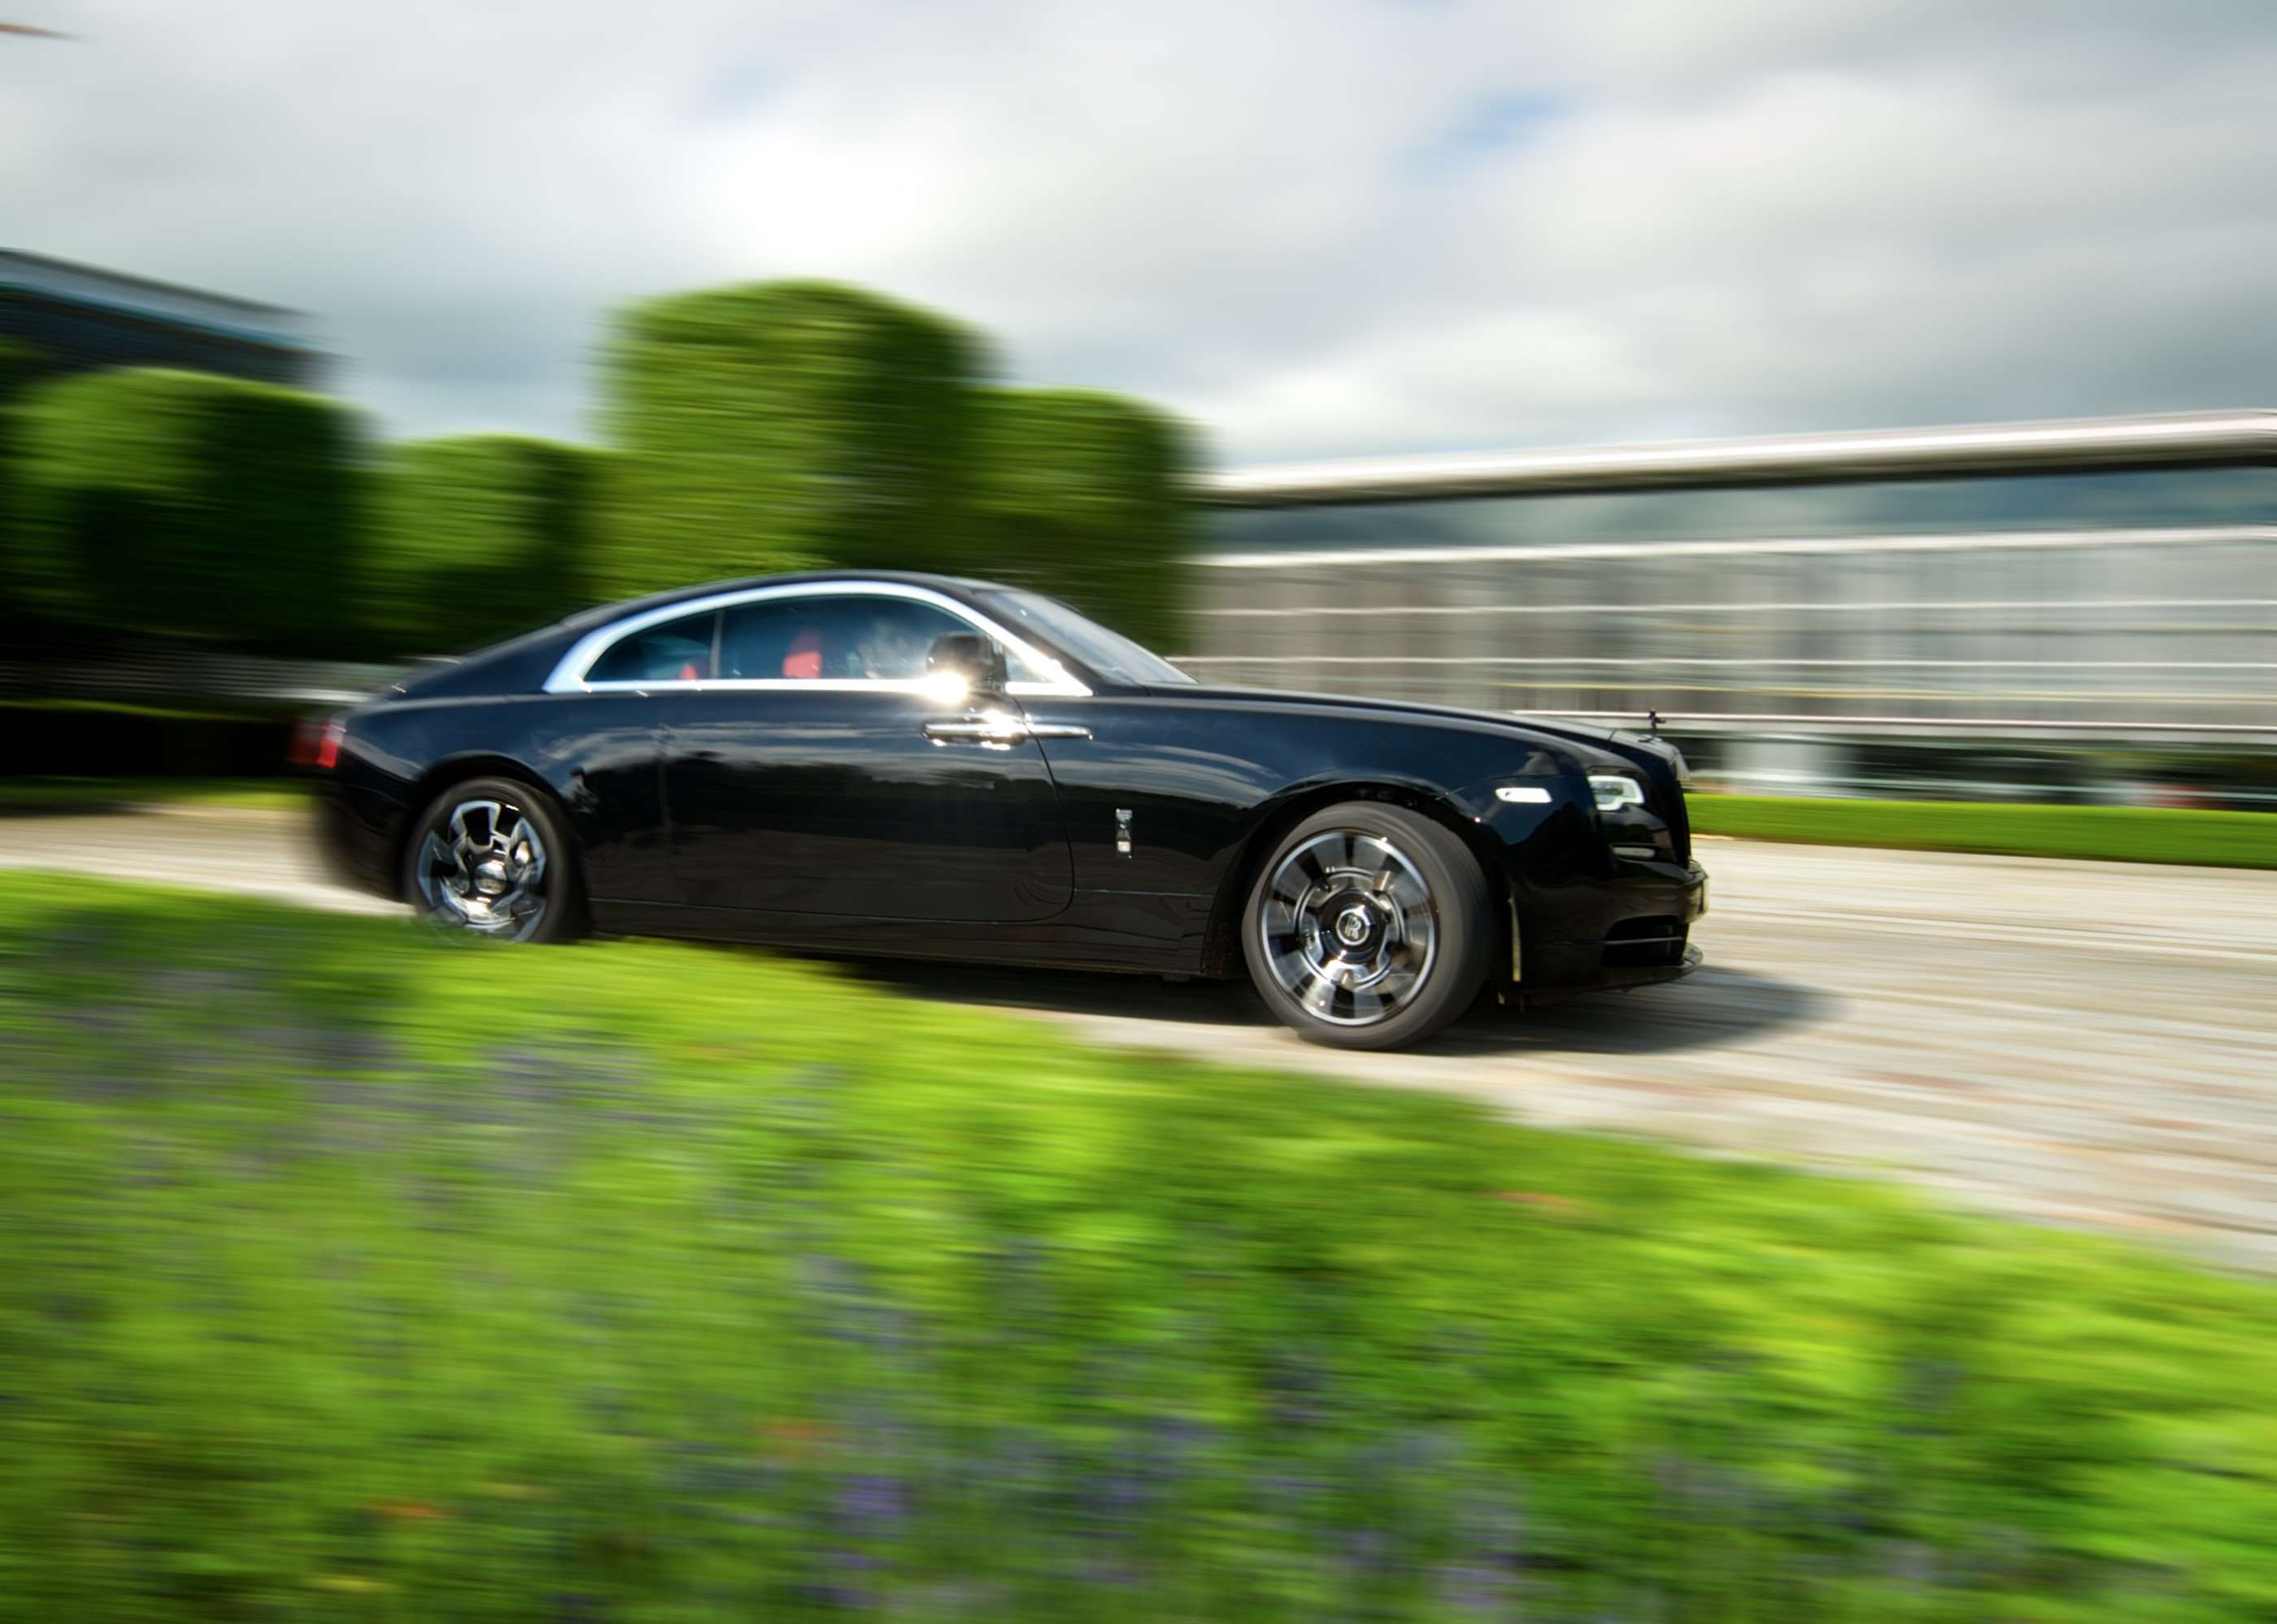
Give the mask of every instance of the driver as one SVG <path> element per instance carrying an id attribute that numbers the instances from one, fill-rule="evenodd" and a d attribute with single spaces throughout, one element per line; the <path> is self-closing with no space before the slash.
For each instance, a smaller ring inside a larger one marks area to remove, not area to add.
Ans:
<path id="1" fill-rule="evenodd" d="M 873 615 L 855 638 L 854 661 L 858 675 L 872 680 L 902 680 L 923 675 L 929 640 L 904 617 L 881 614 Z"/>

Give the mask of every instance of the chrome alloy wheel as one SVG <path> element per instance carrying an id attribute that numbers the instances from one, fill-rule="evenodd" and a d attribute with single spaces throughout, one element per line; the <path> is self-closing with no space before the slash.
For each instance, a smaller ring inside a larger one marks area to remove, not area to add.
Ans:
<path id="1" fill-rule="evenodd" d="M 549 906 L 545 883 L 548 857 L 540 825 L 521 810 L 497 799 L 461 801 L 425 836 L 414 875 L 422 906 L 437 923 L 511 941 L 525 941 L 539 929 Z"/>
<path id="2" fill-rule="evenodd" d="M 1413 863 L 1382 835 L 1332 830 L 1289 851 L 1273 873 L 1257 918 L 1260 942 L 1275 979 L 1307 1012 L 1326 1022 L 1353 1026 L 1381 1023 L 1405 1007 L 1430 974 L 1436 953 L 1439 919 L 1428 888 Z"/>

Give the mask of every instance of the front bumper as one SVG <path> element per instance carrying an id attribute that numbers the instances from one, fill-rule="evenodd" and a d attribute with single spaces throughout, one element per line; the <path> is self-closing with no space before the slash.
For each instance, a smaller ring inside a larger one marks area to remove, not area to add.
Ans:
<path id="1" fill-rule="evenodd" d="M 1678 980 L 1699 967 L 1702 955 L 1690 942 L 1690 930 L 1708 908 L 1708 875 L 1696 863 L 1618 862 L 1611 876 L 1577 877 L 1559 885 L 1537 888 L 1521 899 L 1514 990 L 1527 1000 L 1554 994 L 1626 987 Z"/>
<path id="2" fill-rule="evenodd" d="M 1597 992 L 1630 989 L 1637 987 L 1671 982 L 1687 977 L 1702 966 L 1705 957 L 1699 947 L 1686 945 L 1677 961 L 1670 964 L 1642 966 L 1618 966 L 1602 969 L 1595 978 L 1586 982 L 1562 987 L 1519 986 L 1515 988 L 1521 1003 L 1533 1004 Z"/>

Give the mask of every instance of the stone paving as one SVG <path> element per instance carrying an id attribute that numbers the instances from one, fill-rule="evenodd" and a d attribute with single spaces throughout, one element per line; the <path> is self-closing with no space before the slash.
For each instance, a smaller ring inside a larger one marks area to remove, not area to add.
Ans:
<path id="1" fill-rule="evenodd" d="M 1696 933 L 1710 966 L 1684 984 L 1527 1010 L 1482 1012 L 1420 1053 L 1358 1056 L 1306 1046 L 1269 1022 L 1245 987 L 956 966 L 871 965 L 863 973 L 918 995 L 1030 1010 L 1103 1041 L 1174 1049 L 1230 1062 L 1470 1094 L 1531 1122 L 1649 1134 L 1738 1154 L 1905 1178 L 1972 1205 L 2031 1219 L 2158 1237 L 2233 1264 L 2277 1270 L 2277 873 L 1702 841 L 1700 855 L 1713 873 L 1712 911 Z M 324 885 L 294 820 L 279 814 L 212 812 L 0 820 L 0 863 L 172 881 L 365 911 L 378 904 Z"/>

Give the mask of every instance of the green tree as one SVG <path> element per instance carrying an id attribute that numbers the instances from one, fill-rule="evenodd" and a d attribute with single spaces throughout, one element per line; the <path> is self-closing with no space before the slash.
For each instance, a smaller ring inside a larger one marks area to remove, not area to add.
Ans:
<path id="1" fill-rule="evenodd" d="M 277 652 L 336 650 L 353 606 L 343 587 L 361 565 L 357 416 L 335 400 L 272 385 L 184 370 L 130 369 L 80 374 L 34 385 L 19 403 L 19 557 L 27 599 L 37 613 L 116 629 L 218 638 Z"/>
<path id="2" fill-rule="evenodd" d="M 795 280 L 700 291 L 643 301 L 621 314 L 606 358 L 607 417 L 613 442 L 625 454 L 611 472 L 605 588 L 627 593 L 711 578 L 805 567 L 960 568 L 970 557 L 971 445 L 982 344 L 968 329 L 935 315 L 851 287 Z"/>
<path id="3" fill-rule="evenodd" d="M 979 508 L 984 575 L 1052 593 L 1139 641 L 1170 652 L 1183 637 L 1182 612 L 1192 537 L 1192 501 L 1184 487 L 1191 466 L 1191 438 L 1177 420 L 1127 398 L 1086 391 L 1004 389 L 986 392 L 979 443 Z"/>
<path id="4" fill-rule="evenodd" d="M 544 623 L 595 600 L 595 533 L 605 453 L 573 445 L 506 435 L 471 435 L 396 445 L 384 453 L 375 486 L 373 545 L 368 573 L 368 618 L 391 652 L 430 652 L 480 645 Z"/>

